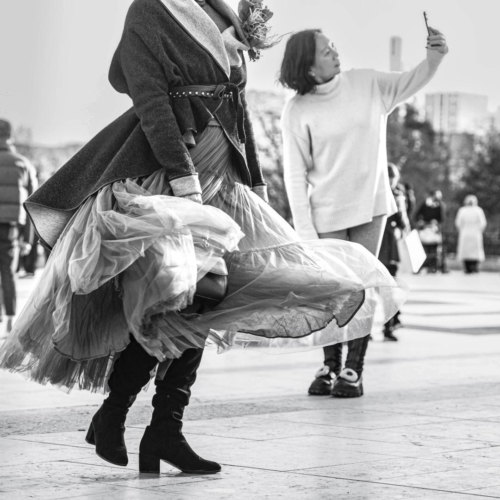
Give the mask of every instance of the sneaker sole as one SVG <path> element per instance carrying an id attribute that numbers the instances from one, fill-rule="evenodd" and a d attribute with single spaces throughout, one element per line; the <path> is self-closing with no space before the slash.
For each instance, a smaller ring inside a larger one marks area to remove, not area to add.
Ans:
<path id="1" fill-rule="evenodd" d="M 332 397 L 347 398 L 353 398 L 360 397 L 364 395 L 364 391 L 362 386 L 358 389 L 334 389 L 331 393 Z"/>
<path id="2" fill-rule="evenodd" d="M 314 396 L 327 396 L 331 394 L 331 390 L 325 391 L 327 392 L 321 391 L 310 391 L 309 389 L 308 393 L 309 395 Z"/>

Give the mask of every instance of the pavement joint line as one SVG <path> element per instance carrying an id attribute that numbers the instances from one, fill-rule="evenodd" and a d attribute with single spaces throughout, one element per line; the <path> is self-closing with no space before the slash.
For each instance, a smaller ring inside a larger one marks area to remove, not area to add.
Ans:
<path id="1" fill-rule="evenodd" d="M 390 429 L 400 429 L 408 427 L 413 427 L 434 424 L 445 424 L 454 421 L 459 421 L 454 419 L 443 419 L 439 422 L 427 422 L 418 424 L 396 425 L 391 425 L 383 427 L 369 427 L 353 426 L 343 425 L 336 423 L 333 425 L 314 422 L 312 424 L 320 426 L 341 428 L 361 430 L 374 431 Z M 312 423 L 299 421 L 295 420 L 283 419 L 283 421 L 294 423 L 301 423 L 305 425 L 309 425 Z"/>
<path id="2" fill-rule="evenodd" d="M 322 437 L 338 439 L 349 441 L 358 441 L 374 443 L 387 443 L 387 441 L 376 439 L 370 439 L 366 437 L 347 437 L 339 435 L 327 434 L 306 434 L 308 435 L 294 436 L 290 436 L 256 440 L 253 441 L 269 441 L 289 439 L 299 438 Z M 428 452 L 431 453 L 449 453 L 478 450 L 477 451 L 490 449 L 499 447 L 500 444 L 489 444 L 486 446 L 475 448 L 460 449 L 460 450 L 446 448 L 436 452 Z M 412 445 L 418 448 L 430 448 L 433 446 L 417 445 L 412 442 L 398 441 L 393 442 L 389 442 L 395 446 L 400 445 Z M 463 441 L 469 441 L 473 443 L 479 442 L 484 443 L 484 441 L 478 441 L 471 439 L 463 438 Z M 439 437 L 441 436 L 426 435 L 422 435 L 423 438 Z M 213 436 L 224 438 L 225 436 Z M 378 452 L 377 452 L 379 454 L 383 454 Z"/>
<path id="3" fill-rule="evenodd" d="M 308 470 L 306 469 L 300 469 L 280 470 L 266 469 L 254 467 L 233 465 L 227 464 L 221 464 L 227 467 L 231 467 L 243 469 L 260 470 L 277 473 L 297 475 L 303 475 L 313 477 L 320 477 L 326 479 L 332 479 L 350 482 L 359 482 L 373 484 L 378 484 L 402 488 L 423 490 L 428 491 L 434 491 L 447 494 L 457 494 L 485 498 L 499 498 L 495 496 L 471 494 L 467 492 L 472 490 L 464 490 L 459 492 L 455 491 L 444 490 L 420 487 L 411 485 L 404 485 L 380 482 L 356 479 L 311 474 L 301 473 L 300 470 Z M 460 470 L 460 468 L 451 468 L 450 470 Z M 342 464 L 345 465 L 355 465 L 355 463 L 351 463 L 349 464 Z M 425 475 L 426 473 L 421 474 L 414 474 L 417 475 Z M 495 486 L 490 485 L 487 488 Z M 318 468 L 317 466 L 310 469 Z M 328 468 L 332 466 L 324 466 Z"/>
<path id="4" fill-rule="evenodd" d="M 382 485 L 403 488 L 419 490 L 426 491 L 430 491 L 449 494 L 459 494 L 485 498 L 498 498 L 497 496 L 483 495 L 476 494 L 467 492 L 472 490 L 464 490 L 456 491 L 422 487 L 423 486 L 407 485 L 397 484 L 380 481 L 374 481 L 358 479 L 347 479 L 338 477 L 318 475 L 312 474 L 300 474 L 302 475 L 318 477 L 325 478 L 330 478 L 340 480 L 344 480 L 363 483 Z"/>
<path id="5" fill-rule="evenodd" d="M 88 451 L 90 445 L 75 445 L 64 443 L 51 442 L 43 441 L 38 441 L 34 439 L 22 439 L 23 436 L 7 436 L 2 438 L 2 439 L 6 439 L 16 441 L 29 442 L 39 444 L 44 444 L 54 446 L 63 446 L 80 449 L 87 449 Z"/>

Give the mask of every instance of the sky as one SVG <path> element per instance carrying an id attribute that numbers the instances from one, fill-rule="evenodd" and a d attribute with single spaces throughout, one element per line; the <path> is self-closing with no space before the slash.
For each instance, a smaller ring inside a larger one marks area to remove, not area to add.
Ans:
<path id="1" fill-rule="evenodd" d="M 21 126 L 31 127 L 37 144 L 52 145 L 86 141 L 131 106 L 130 98 L 116 93 L 107 82 L 108 67 L 114 51 L 119 41 L 130 0 L 0 0 L 0 117 L 11 119 L 15 127 Z M 276 13 L 271 23 L 276 33 L 284 34 L 307 28 L 321 28 L 334 42 L 339 51 L 343 70 L 354 68 L 373 68 L 383 71 L 389 71 L 389 38 L 400 35 L 403 39 L 403 60 L 407 70 L 425 58 L 426 32 L 421 11 L 427 10 L 430 24 L 446 35 L 450 51 L 434 80 L 426 87 L 425 92 L 465 92 L 489 96 L 489 108 L 494 112 L 500 105 L 500 0 L 267 0 L 268 7 Z M 250 63 L 248 88 L 281 92 L 275 82 L 287 38 L 280 45 L 263 53 L 261 61 Z M 226 0 L 235 9 L 239 0 Z"/>

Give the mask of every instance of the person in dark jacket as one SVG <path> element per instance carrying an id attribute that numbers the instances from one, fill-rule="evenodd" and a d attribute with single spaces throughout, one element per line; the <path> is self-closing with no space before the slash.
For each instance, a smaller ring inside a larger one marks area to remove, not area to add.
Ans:
<path id="1" fill-rule="evenodd" d="M 249 49 L 237 16 L 222 0 L 135 0 L 129 8 L 121 41 L 111 63 L 109 79 L 114 89 L 131 97 L 134 107 L 103 130 L 25 202 L 42 244 L 53 248 L 39 285 L 0 352 L 0 368 L 26 372 L 33 380 L 65 387 L 109 391 L 109 395 L 93 417 L 86 438 L 101 458 L 120 466 L 129 464 L 124 438 L 126 415 L 137 396 L 155 373 L 156 392 L 152 402 L 154 410 L 139 447 L 139 470 L 159 474 L 161 459 L 192 475 L 218 473 L 221 465 L 201 458 L 191 449 L 182 433 L 182 419 L 207 341 L 223 349 L 252 345 L 274 347 L 325 345 L 365 335 L 369 307 L 359 319 L 357 312 L 365 302 L 365 289 L 376 287 L 389 298 L 397 287 L 370 252 L 346 242 L 301 242 L 294 230 L 266 203 L 267 195 L 245 98 L 246 69 L 244 52 Z"/>
<path id="2" fill-rule="evenodd" d="M 16 289 L 14 277 L 14 271 L 17 267 L 19 255 L 26 255 L 30 252 L 33 239 L 33 233 L 27 219 L 23 204 L 37 187 L 36 171 L 27 158 L 17 153 L 11 139 L 12 128 L 10 122 L 0 119 L 0 276 L 3 295 L 3 302 L 7 319 L 6 331 L 10 332 L 16 311 Z"/>
<path id="3" fill-rule="evenodd" d="M 400 189 L 399 185 L 400 173 L 396 165 L 388 163 L 388 171 L 391 188 L 397 205 L 397 212 L 388 218 L 384 232 L 379 256 L 379 260 L 384 264 L 392 276 L 396 277 L 400 260 L 397 242 L 405 233 L 410 231 L 410 225 L 408 216 L 406 210 L 407 203 L 404 191 Z M 396 341 L 398 340 L 394 333 L 394 331 L 401 326 L 399 310 L 384 326 L 384 339 L 388 341 Z"/>
<path id="4" fill-rule="evenodd" d="M 432 190 L 424 201 L 420 206 L 415 215 L 416 224 L 427 256 L 424 266 L 428 267 L 429 272 L 436 272 L 439 268 L 444 273 L 448 272 L 446 261 L 446 245 L 443 236 L 443 229 L 445 221 L 446 211 L 441 190 Z"/>

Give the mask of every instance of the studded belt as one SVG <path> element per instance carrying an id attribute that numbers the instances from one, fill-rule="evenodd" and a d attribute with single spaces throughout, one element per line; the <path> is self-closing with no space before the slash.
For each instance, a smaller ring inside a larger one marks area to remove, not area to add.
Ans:
<path id="1" fill-rule="evenodd" d="M 237 113 L 237 121 L 238 135 L 241 142 L 245 143 L 244 118 L 244 111 L 240 96 L 240 92 L 238 86 L 233 83 L 224 83 L 226 84 L 210 85 L 191 85 L 171 88 L 168 95 L 173 99 L 195 97 L 214 99 L 220 101 L 219 108 L 222 103 L 223 99 L 232 99 L 235 108 Z"/>

